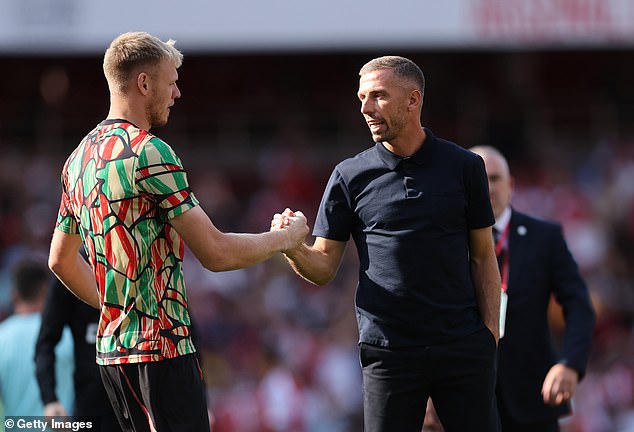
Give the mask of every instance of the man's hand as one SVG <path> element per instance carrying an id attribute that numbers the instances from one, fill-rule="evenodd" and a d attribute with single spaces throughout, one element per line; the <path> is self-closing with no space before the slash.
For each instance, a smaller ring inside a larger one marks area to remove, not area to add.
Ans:
<path id="1" fill-rule="evenodd" d="M 558 362 L 551 368 L 545 378 L 542 389 L 542 394 L 544 402 L 551 405 L 559 405 L 570 400 L 574 395 L 579 378 L 578 372 L 574 369 Z"/>
<path id="2" fill-rule="evenodd" d="M 44 416 L 51 417 L 66 417 L 68 414 L 61 402 L 57 401 L 48 403 L 44 407 Z"/>
<path id="3" fill-rule="evenodd" d="M 275 213 L 271 222 L 271 231 L 284 229 L 288 231 L 290 236 L 290 245 L 284 250 L 289 250 L 294 249 L 301 245 L 309 231 L 306 218 L 301 211 L 294 212 L 288 208 L 282 213 Z"/>
<path id="4" fill-rule="evenodd" d="M 286 227 L 289 223 L 289 218 L 288 214 L 295 214 L 287 208 L 283 213 L 276 213 L 272 218 L 270 231 L 282 229 Z"/>

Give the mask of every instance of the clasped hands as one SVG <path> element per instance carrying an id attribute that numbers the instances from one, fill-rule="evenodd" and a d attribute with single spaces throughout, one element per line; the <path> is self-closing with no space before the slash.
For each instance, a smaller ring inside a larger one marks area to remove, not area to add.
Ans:
<path id="1" fill-rule="evenodd" d="M 291 250 L 300 247 L 309 231 L 306 218 L 301 211 L 293 211 L 287 207 L 282 214 L 276 213 L 273 217 L 271 224 L 270 231 L 282 230 L 286 230 L 290 233 L 291 243 L 286 250 Z"/>

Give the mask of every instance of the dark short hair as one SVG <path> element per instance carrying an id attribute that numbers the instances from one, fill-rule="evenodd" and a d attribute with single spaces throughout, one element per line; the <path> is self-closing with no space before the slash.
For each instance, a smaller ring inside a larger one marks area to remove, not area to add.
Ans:
<path id="1" fill-rule="evenodd" d="M 51 280 L 51 275 L 44 263 L 30 258 L 25 258 L 16 263 L 12 269 L 12 273 L 13 289 L 20 299 L 29 302 L 35 300 L 42 292 Z"/>
<path id="2" fill-rule="evenodd" d="M 412 61 L 406 58 L 398 56 L 382 56 L 374 59 L 365 64 L 359 71 L 359 77 L 367 73 L 383 69 L 391 69 L 396 76 L 410 80 L 414 82 L 420 91 L 424 94 L 425 84 L 424 74 L 418 65 Z"/>

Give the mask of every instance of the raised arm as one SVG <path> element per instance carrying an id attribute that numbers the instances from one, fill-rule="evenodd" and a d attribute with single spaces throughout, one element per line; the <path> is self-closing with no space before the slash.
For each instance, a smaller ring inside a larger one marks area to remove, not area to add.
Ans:
<path id="1" fill-rule="evenodd" d="M 497 342 L 499 339 L 499 326 L 500 304 L 501 285 L 500 276 L 494 249 L 491 227 L 486 228 L 470 230 L 470 252 L 471 272 L 478 306 L 482 317 L 486 325 L 495 337 Z"/>
<path id="2" fill-rule="evenodd" d="M 245 233 L 224 233 L 217 229 L 199 205 L 170 220 L 170 224 L 179 234 L 196 257 L 205 268 L 214 271 L 224 271 L 247 267 L 266 260 L 276 253 L 296 247 L 301 244 L 308 233 L 305 217 L 299 212 L 289 220 L 289 225 L 279 230 L 255 234 Z"/>
<path id="3" fill-rule="evenodd" d="M 297 247 L 284 251 L 285 256 L 295 273 L 308 281 L 318 285 L 324 285 L 333 280 L 337 273 L 346 246 L 346 242 L 337 241 L 319 237 L 317 237 L 312 247 L 304 243 L 299 244 Z M 283 230 L 297 214 L 288 208 L 282 213 L 275 214 L 271 222 L 271 231 Z"/>

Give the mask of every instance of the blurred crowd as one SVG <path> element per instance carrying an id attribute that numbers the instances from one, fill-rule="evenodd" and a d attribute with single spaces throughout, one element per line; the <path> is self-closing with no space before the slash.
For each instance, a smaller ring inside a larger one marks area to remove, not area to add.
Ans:
<path id="1" fill-rule="evenodd" d="M 353 305 L 357 270 L 354 248 L 349 248 L 337 278 L 326 287 L 316 287 L 293 275 L 281 255 L 249 269 L 220 273 L 205 271 L 191 255 L 185 259 L 186 286 L 196 330 L 196 340 L 202 359 L 210 406 L 218 432 L 360 432 L 362 423 L 361 376 L 357 348 L 357 331 Z M 516 181 L 515 208 L 561 222 L 571 249 L 588 284 L 598 314 L 590 363 L 574 402 L 575 414 L 564 421 L 563 432 L 634 432 L 634 133 L 600 134 L 581 145 L 544 128 L 533 128 L 544 120 L 534 116 L 513 136 L 513 115 L 491 101 L 487 119 L 496 118 L 496 105 L 507 121 L 486 136 L 508 156 Z M 316 149 L 301 127 L 287 127 L 270 134 L 262 126 L 258 132 L 263 141 L 237 150 L 242 161 L 234 166 L 219 155 L 231 153 L 232 142 L 227 141 L 229 129 L 215 131 L 211 139 L 219 140 L 211 147 L 190 144 L 194 138 L 192 109 L 172 113 L 174 126 L 156 132 L 174 146 L 189 173 L 191 187 L 216 225 L 224 231 L 267 231 L 272 215 L 289 207 L 304 211 L 311 225 L 327 178 L 340 156 L 351 155 L 371 144 L 353 99 L 355 88 L 348 89 L 353 103 L 331 114 L 349 110 L 347 117 L 331 122 L 335 126 L 359 116 L 349 129 L 339 129 L 338 148 Z M 35 134 L 24 148 L 0 136 L 0 257 L 0 319 L 11 314 L 9 271 L 21 256 L 38 256 L 45 260 L 58 206 L 60 168 L 74 142 L 47 148 Z M 431 103 L 422 113 L 429 112 L 433 131 L 467 146 L 483 143 L 465 140 L 465 131 L 474 133 L 477 117 L 453 113 L 461 133 L 443 116 L 448 106 Z M 554 306 L 550 312 L 554 334 L 561 330 L 562 315 Z M 55 133 L 55 115 L 48 113 L 42 126 Z M 479 94 L 465 91 L 464 104 L 474 103 Z M 85 132 L 101 119 L 98 115 L 81 125 Z M 521 147 L 499 145 L 511 136 Z M 260 98 L 260 103 L 275 103 L 275 98 Z M 354 71 L 345 84 L 355 83 Z M 182 131 L 187 130 L 186 139 L 178 140 Z M 290 120 L 302 119 L 297 112 Z M 266 145 L 279 139 L 283 144 Z M 51 113 L 58 102 L 53 99 Z"/>
<path id="2" fill-rule="evenodd" d="M 220 432 L 275 431 L 355 432 L 360 430 L 361 388 L 353 308 L 356 271 L 354 251 L 350 248 L 337 279 L 327 286 L 318 288 L 293 275 L 281 256 L 251 268 L 216 274 L 203 269 L 191 255 L 185 262 L 186 282 L 209 394 L 209 402 Z M 590 364 L 575 401 L 575 415 L 566 421 L 565 432 L 634 431 L 634 265 L 634 143 L 601 143 L 584 157 L 574 171 L 564 173 L 556 166 L 515 167 L 518 176 L 515 207 L 561 221 L 571 247 L 591 290 L 598 316 Z M 2 207 L 0 215 L 1 237 L 0 297 L 3 318 L 10 313 L 8 273 L 13 263 L 26 254 L 45 258 L 57 207 L 59 159 L 13 155 L 0 161 Z M 236 196 L 226 175 L 190 172 L 192 186 L 219 226 L 254 232 L 266 229 L 273 213 L 284 209 L 285 203 L 299 203 L 311 219 L 323 185 L 323 175 L 311 176 L 310 161 L 294 161 L 287 166 L 276 165 L 274 181 L 263 171 L 265 178 L 254 181 L 251 195 Z M 560 328 L 562 318 L 554 308 L 551 315 L 554 333 Z M 294 184 L 300 172 L 306 178 L 298 192 L 283 186 Z"/>

